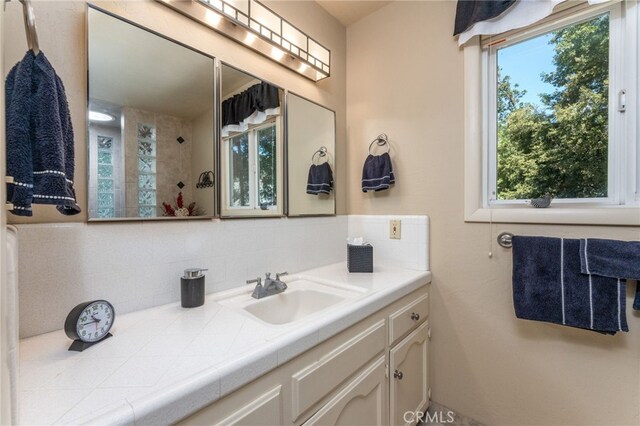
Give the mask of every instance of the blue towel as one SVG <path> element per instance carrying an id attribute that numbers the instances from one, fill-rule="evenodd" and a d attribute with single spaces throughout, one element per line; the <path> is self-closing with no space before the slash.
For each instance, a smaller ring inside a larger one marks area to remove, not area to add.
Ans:
<path id="1" fill-rule="evenodd" d="M 580 247 L 581 273 L 586 274 L 597 275 L 607 277 L 626 279 L 639 281 L 636 284 L 635 300 L 634 298 L 633 310 L 640 310 L 640 242 L 636 241 L 622 241 L 603 239 L 581 239 Z"/>
<path id="2" fill-rule="evenodd" d="M 388 153 L 381 154 L 383 155 L 375 156 L 369 154 L 365 161 L 362 176 L 362 192 L 373 191 L 381 191 L 389 188 L 391 184 L 395 184 L 395 179 L 392 167 L 391 159 Z"/>
<path id="3" fill-rule="evenodd" d="M 580 239 L 581 269 L 581 273 L 617 278 L 623 278 L 636 280 L 640 280 L 640 241 L 622 241 L 602 239 Z"/>
<path id="4" fill-rule="evenodd" d="M 513 236 L 513 293 L 515 313 L 517 318 L 549 322 L 611 334 L 620 331 L 628 331 L 625 308 L 626 300 L 626 283 L 622 279 L 580 274 L 580 240 L 554 238 Z"/>
<path id="5" fill-rule="evenodd" d="M 312 164 L 309 170 L 306 193 L 314 195 L 323 194 L 329 194 L 333 189 L 333 174 L 330 165 L 326 162 L 319 165 Z"/>
<path id="6" fill-rule="evenodd" d="M 13 204 L 12 214 L 24 216 L 32 216 L 31 203 L 54 204 L 63 215 L 74 215 L 81 211 L 76 202 L 75 191 L 73 187 L 74 169 L 74 141 L 72 124 L 63 84 L 42 51 L 36 56 L 30 49 L 21 61 L 12 68 L 6 79 L 6 125 L 7 147 L 7 175 L 14 177 L 14 183 L 7 183 L 7 200 Z"/>

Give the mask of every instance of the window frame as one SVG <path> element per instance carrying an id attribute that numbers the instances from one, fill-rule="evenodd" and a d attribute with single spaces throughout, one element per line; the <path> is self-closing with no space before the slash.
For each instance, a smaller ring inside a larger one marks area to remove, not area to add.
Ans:
<path id="1" fill-rule="evenodd" d="M 640 155 L 637 138 L 640 119 L 637 104 L 639 58 L 638 25 L 640 18 L 640 7 L 637 2 L 624 0 L 591 6 L 576 6 L 562 10 L 532 26 L 500 35 L 493 36 L 493 40 L 499 40 L 508 34 L 509 41 L 487 50 L 477 36 L 464 46 L 465 81 L 465 222 L 477 222 L 553 223 L 640 225 L 640 198 L 637 191 L 640 186 Z M 491 105 L 489 95 L 495 85 L 495 72 L 490 82 L 490 64 L 490 50 L 494 52 L 498 49 L 574 23 L 581 22 L 610 11 L 610 35 L 623 43 L 611 43 L 610 55 L 609 114 L 610 123 L 614 114 L 620 114 L 619 124 L 609 129 L 609 193 L 607 199 L 555 199 L 551 209 L 534 209 L 527 205 L 525 200 L 491 200 L 490 194 L 496 185 L 496 137 L 491 142 L 489 135 L 496 130 L 496 101 L 495 91 Z M 618 91 L 622 88 L 626 89 L 626 113 L 618 113 Z"/>
<path id="2" fill-rule="evenodd" d="M 275 214 L 282 214 L 282 146 L 281 123 L 280 117 L 278 116 L 254 126 L 243 132 L 236 133 L 227 137 L 222 138 L 224 173 L 229 176 L 222 192 L 223 197 L 221 205 L 221 216 L 226 217 L 231 215 L 236 216 L 272 216 Z M 276 159 L 276 204 L 268 207 L 264 210 L 257 204 L 258 198 L 258 171 L 259 166 L 258 159 L 258 131 L 275 125 L 276 141 L 275 140 Z M 232 171 L 232 165 L 230 159 L 230 141 L 243 134 L 248 134 L 249 150 L 249 206 L 231 206 L 231 191 L 229 186 L 231 183 L 230 174 Z"/>

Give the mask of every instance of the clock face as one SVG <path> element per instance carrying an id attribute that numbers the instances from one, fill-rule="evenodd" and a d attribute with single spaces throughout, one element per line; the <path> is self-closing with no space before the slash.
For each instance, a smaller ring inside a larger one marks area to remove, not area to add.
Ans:
<path id="1" fill-rule="evenodd" d="M 114 310 L 112 305 L 106 301 L 100 300 L 87 305 L 80 314 L 76 327 L 76 331 L 79 338 L 85 342 L 95 342 L 101 340 L 109 331 L 113 323 L 114 315 Z"/>

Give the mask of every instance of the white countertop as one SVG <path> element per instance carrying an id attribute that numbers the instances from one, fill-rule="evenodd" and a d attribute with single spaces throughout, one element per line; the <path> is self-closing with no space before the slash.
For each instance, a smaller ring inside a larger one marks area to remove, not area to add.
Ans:
<path id="1" fill-rule="evenodd" d="M 431 281 L 431 273 L 380 265 L 370 274 L 349 274 L 344 262 L 306 271 L 296 276 L 337 282 L 362 288 L 365 292 L 348 303 L 329 308 L 321 313 L 291 324 L 272 326 L 216 302 L 219 294 L 207 295 L 204 306 L 191 309 L 181 308 L 179 302 L 117 316 L 112 331 L 112 337 L 82 352 L 67 351 L 71 342 L 61 330 L 25 339 L 20 342 L 20 424 L 166 424 L 174 422 L 246 384 L 425 284 Z M 254 286 L 244 286 L 249 294 Z"/>

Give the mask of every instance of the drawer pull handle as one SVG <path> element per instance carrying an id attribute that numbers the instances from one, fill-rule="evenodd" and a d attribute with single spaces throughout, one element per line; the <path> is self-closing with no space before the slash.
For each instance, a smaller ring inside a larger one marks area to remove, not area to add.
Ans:
<path id="1" fill-rule="evenodd" d="M 394 378 L 399 379 L 397 380 L 402 380 L 403 376 L 403 373 L 400 371 L 396 369 L 394 372 Z"/>
<path id="2" fill-rule="evenodd" d="M 411 315 L 411 319 L 415 321 L 418 321 L 420 319 L 420 315 L 414 312 Z"/>

